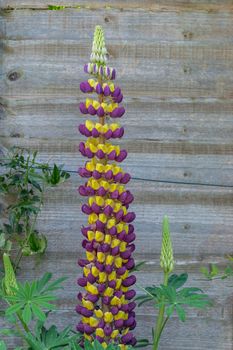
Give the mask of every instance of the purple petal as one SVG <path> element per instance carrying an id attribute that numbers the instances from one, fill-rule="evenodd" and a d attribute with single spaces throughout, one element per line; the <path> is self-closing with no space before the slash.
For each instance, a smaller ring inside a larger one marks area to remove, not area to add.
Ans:
<path id="1" fill-rule="evenodd" d="M 81 102 L 79 105 L 80 112 L 84 114 L 87 114 L 88 112 L 87 108 L 86 107 L 85 103 Z"/>
<path id="2" fill-rule="evenodd" d="M 105 113 L 105 112 L 102 106 L 100 106 L 97 110 L 97 114 L 99 117 L 103 117 Z"/>
<path id="3" fill-rule="evenodd" d="M 105 153 L 101 150 L 99 150 L 96 152 L 96 156 L 100 159 L 103 159 L 105 157 Z"/>
<path id="4" fill-rule="evenodd" d="M 113 134 L 112 130 L 109 129 L 104 135 L 105 138 L 107 139 L 111 138 Z"/>
<path id="5" fill-rule="evenodd" d="M 111 93 L 111 91 L 108 85 L 107 84 L 104 88 L 104 96 L 109 96 Z"/>
<path id="6" fill-rule="evenodd" d="M 102 94 L 103 92 L 103 91 L 102 87 L 100 83 L 99 82 L 96 86 L 96 90 L 97 94 Z"/>
<path id="7" fill-rule="evenodd" d="M 96 110 L 91 104 L 88 108 L 88 113 L 92 115 L 95 115 L 97 111 Z"/>
<path id="8" fill-rule="evenodd" d="M 121 150 L 119 156 L 116 157 L 116 161 L 121 162 L 127 157 L 127 151 L 125 150 Z"/>

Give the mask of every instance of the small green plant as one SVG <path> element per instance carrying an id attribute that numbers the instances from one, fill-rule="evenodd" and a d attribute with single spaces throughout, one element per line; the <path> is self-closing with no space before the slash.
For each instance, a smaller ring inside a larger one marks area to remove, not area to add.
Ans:
<path id="1" fill-rule="evenodd" d="M 148 302 L 153 302 L 154 307 L 158 309 L 158 315 L 155 327 L 152 331 L 152 336 L 153 342 L 150 344 L 144 340 L 145 346 L 152 345 L 154 350 L 158 349 L 161 336 L 167 323 L 173 314 L 176 313 L 179 319 L 183 322 L 186 320 L 186 307 L 192 307 L 200 309 L 203 309 L 212 304 L 208 296 L 200 289 L 196 287 L 183 287 L 188 279 L 188 274 L 184 273 L 179 275 L 171 274 L 174 268 L 174 262 L 172 244 L 170 236 L 169 222 L 167 217 L 164 217 L 163 224 L 162 245 L 160 263 L 164 276 L 163 284 L 158 287 L 154 285 L 142 289 L 146 294 L 137 297 L 138 306 Z"/>
<path id="2" fill-rule="evenodd" d="M 233 257 L 231 256 L 227 256 L 228 264 L 223 270 L 220 270 L 218 266 L 215 264 L 210 264 L 209 268 L 205 267 L 202 267 L 200 270 L 203 275 L 209 280 L 224 279 L 231 277 L 233 277 Z"/>
<path id="3" fill-rule="evenodd" d="M 66 6 L 56 5 L 48 5 L 48 9 L 51 10 L 56 10 L 54 11 L 62 10 L 66 8 Z"/>
<path id="4" fill-rule="evenodd" d="M 70 175 L 59 166 L 55 164 L 51 167 L 48 163 L 39 163 L 37 160 L 37 152 L 32 152 L 28 150 L 17 148 L 13 148 L 5 157 L 0 159 L 0 165 L 7 171 L 0 176 L 0 191 L 9 205 L 6 210 L 0 224 L 0 252 L 9 252 L 13 249 L 18 251 L 13 263 L 15 271 L 20 263 L 22 256 L 26 256 L 44 253 L 47 246 L 47 240 L 45 236 L 37 231 L 36 226 L 36 222 L 43 205 L 45 192 L 48 187 L 55 186 L 63 182 L 68 179 Z"/>
<path id="5" fill-rule="evenodd" d="M 71 344 L 76 344 L 77 340 L 81 338 L 79 334 L 72 331 L 70 326 L 59 332 L 54 324 L 47 329 L 44 325 L 50 312 L 56 310 L 56 305 L 53 303 L 58 299 L 53 293 L 61 288 L 61 284 L 67 277 L 63 277 L 51 282 L 52 273 L 45 273 L 42 278 L 32 282 L 18 283 L 8 254 L 4 253 L 3 257 L 4 267 L 4 277 L 2 281 L 2 286 L 0 296 L 7 304 L 5 312 L 5 316 L 12 328 L 2 329 L 0 334 L 7 336 L 15 336 L 21 338 L 28 345 L 26 350 L 59 349 L 77 349 Z M 5 343 L 1 342 L 0 348 L 5 349 Z"/>

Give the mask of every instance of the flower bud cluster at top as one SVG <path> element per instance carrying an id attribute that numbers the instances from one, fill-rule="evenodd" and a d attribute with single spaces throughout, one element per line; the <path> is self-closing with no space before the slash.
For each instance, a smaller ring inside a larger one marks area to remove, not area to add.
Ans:
<path id="1" fill-rule="evenodd" d="M 129 345 L 136 345 L 136 340 L 132 332 L 136 325 L 134 308 L 137 306 L 133 300 L 136 293 L 132 287 L 136 281 L 136 277 L 129 272 L 136 266 L 132 254 L 135 249 L 133 242 L 135 238 L 134 227 L 131 222 L 135 219 L 135 213 L 129 211 L 129 205 L 134 199 L 130 191 L 125 188 L 130 179 L 130 175 L 121 168 L 119 164 L 127 157 L 127 151 L 111 143 L 110 139 L 119 139 L 124 135 L 124 129 L 116 121 L 112 122 L 111 118 L 116 119 L 123 116 L 125 110 L 120 104 L 123 98 L 121 89 L 112 82 L 116 76 L 116 70 L 107 66 L 107 51 L 105 45 L 102 27 L 96 26 L 90 62 L 84 66 L 84 71 L 93 77 L 79 84 L 81 91 L 89 95 L 96 93 L 97 97 L 88 97 L 84 102 L 80 103 L 80 110 L 82 114 L 88 114 L 92 116 L 97 116 L 97 120 L 88 120 L 79 126 L 80 133 L 88 138 L 86 142 L 80 142 L 79 149 L 82 155 L 88 158 L 84 166 L 79 169 L 79 176 L 86 178 L 85 184 L 79 187 L 79 195 L 88 197 L 88 202 L 82 205 L 82 212 L 88 216 L 88 225 L 81 229 L 84 239 L 82 244 L 86 252 L 86 258 L 79 260 L 79 264 L 83 269 L 83 275 L 78 280 L 78 284 L 86 290 L 78 294 L 79 302 L 75 310 L 81 315 L 81 319 L 76 329 L 84 334 L 85 338 L 91 341 L 97 339 L 105 349 L 109 343 L 119 344 L 121 350 L 126 350 Z"/>
<path id="2" fill-rule="evenodd" d="M 162 239 L 162 243 L 160 259 L 160 265 L 164 272 L 164 273 L 168 274 L 172 272 L 174 268 L 174 261 L 172 243 L 170 233 L 169 221 L 167 216 L 165 216 L 163 220 Z"/>

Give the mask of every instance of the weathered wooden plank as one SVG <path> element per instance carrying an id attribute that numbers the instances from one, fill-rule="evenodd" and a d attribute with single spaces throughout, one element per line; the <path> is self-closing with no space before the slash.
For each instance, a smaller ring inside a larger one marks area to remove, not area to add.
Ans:
<path id="1" fill-rule="evenodd" d="M 206 76 L 199 71 L 199 75 L 187 76 L 184 72 L 184 66 L 181 64 L 165 64 L 161 63 L 154 64 L 153 69 L 150 70 L 146 64 L 140 66 L 137 62 L 129 65 L 131 66 L 127 70 L 127 63 L 122 62 L 119 66 L 119 77 L 118 81 L 122 87 L 123 91 L 127 91 L 127 96 L 136 99 L 140 96 L 149 99 L 159 98 L 163 99 L 172 98 L 190 98 L 195 99 L 200 97 L 205 98 L 221 98 L 228 99 L 232 97 L 232 80 L 226 69 L 212 74 L 207 73 Z M 44 63 L 28 62 L 22 59 L 17 59 L 17 67 L 8 60 L 3 67 L 5 75 L 1 91 L 2 97 L 19 96 L 31 96 L 40 95 L 49 97 L 54 96 L 61 97 L 68 96 L 73 97 L 79 95 L 79 80 L 88 78 L 81 73 L 82 62 L 77 70 L 77 63 L 66 64 L 64 69 L 63 64 Z M 17 76 L 17 78 L 11 78 Z"/>
<path id="2" fill-rule="evenodd" d="M 92 37 L 93 28 L 98 24 L 103 25 L 106 32 L 107 44 L 115 39 L 119 42 L 136 38 L 145 42 L 160 41 L 170 41 L 179 40 L 191 42 L 199 41 L 205 44 L 207 39 L 216 44 L 231 42 L 232 15 L 228 11 L 228 7 L 226 7 L 226 11 L 209 14 L 204 12 L 187 12 L 184 17 L 182 12 L 176 14 L 172 11 L 161 12 L 135 11 L 126 11 L 120 12 L 113 9 L 110 11 L 97 11 L 68 9 L 65 11 L 38 11 L 24 10 L 7 12 L 2 20 L 5 23 L 2 29 L 2 36 L 8 39 L 37 39 L 78 40 L 78 38 L 90 41 Z M 127 50 L 127 45 L 125 45 L 123 50 Z M 33 26 L 36 21 L 37 26 Z"/>
<path id="3" fill-rule="evenodd" d="M 113 59 L 113 64 L 117 62 L 119 77 L 123 89 L 129 97 L 163 98 L 173 97 L 186 98 L 210 97 L 231 98 L 232 79 L 229 73 L 232 69 L 229 65 L 229 61 L 232 61 L 232 50 L 228 47 L 225 52 L 223 47 L 209 46 L 196 46 L 190 43 L 178 44 L 170 43 L 151 45 L 139 44 L 135 41 L 130 44 L 122 55 Z M 30 39 L 30 44 L 24 41 L 14 49 L 14 46 L 5 46 L 6 58 L 3 68 L 2 96 L 37 94 L 43 95 L 72 96 L 77 95 L 80 77 L 87 78 L 82 71 L 82 66 L 85 57 L 76 57 L 75 52 L 83 52 L 88 51 L 89 45 L 84 48 L 72 43 L 66 44 L 53 41 L 54 47 L 50 46 L 51 42 L 45 45 L 40 41 L 39 49 Z M 45 51 L 41 50 L 40 46 L 44 47 Z M 56 64 L 53 62 L 56 55 Z M 25 59 L 28 55 L 31 59 Z M 123 50 L 116 50 L 117 53 Z M 17 60 L 17 67 L 14 65 Z"/>
<path id="4" fill-rule="evenodd" d="M 139 145 L 133 150 L 127 147 L 130 152 L 124 164 L 124 169 L 134 175 L 134 177 L 171 181 L 184 181 L 190 183 L 207 183 L 232 186 L 232 167 L 233 161 L 231 155 L 193 154 L 184 154 L 154 153 L 153 145 L 150 151 L 149 147 L 143 154 L 140 148 L 140 141 Z M 5 147 L 16 145 L 34 149 L 39 149 L 41 160 L 47 160 L 48 158 L 57 163 L 64 164 L 66 169 L 74 171 L 84 162 L 84 158 L 80 156 L 76 150 L 75 144 L 71 145 L 69 152 L 62 152 L 62 143 L 58 144 L 58 149 L 48 149 L 49 141 L 42 140 L 35 142 L 35 140 L 20 139 L 14 138 L 10 144 L 10 139 L 5 139 Z M 125 142 L 121 145 L 128 145 Z M 141 145 L 144 146 L 142 141 Z"/>
<path id="5" fill-rule="evenodd" d="M 170 204 L 158 203 L 149 204 L 146 202 L 139 204 L 135 204 L 130 208 L 135 211 L 137 215 L 137 219 L 135 223 L 137 234 L 137 242 L 138 250 L 136 254 L 142 259 L 147 256 L 151 256 L 154 254 L 159 254 L 161 235 L 161 224 L 162 218 L 166 213 L 171 219 L 174 244 L 174 249 L 179 257 L 185 262 L 190 256 L 193 259 L 202 259 L 206 256 L 230 254 L 232 250 L 232 216 L 233 212 L 231 206 L 221 205 L 186 204 Z M 86 225 L 87 220 L 80 212 L 81 203 L 76 203 L 58 202 L 50 201 L 45 207 L 41 216 L 38 222 L 38 226 L 42 232 L 47 232 L 50 237 L 51 245 L 50 247 L 51 251 L 67 251 L 82 250 L 79 246 L 82 238 L 79 233 L 82 224 Z M 62 245 L 63 239 L 67 236 L 67 231 L 70 232 L 71 242 L 67 243 L 67 248 Z M 75 244 L 77 235 L 79 238 L 77 244 Z M 54 234 L 58 230 L 58 234 Z"/>
<path id="6" fill-rule="evenodd" d="M 164 101 L 146 101 L 142 99 L 135 101 L 133 99 L 127 98 L 125 105 L 127 112 L 124 117 L 120 122 L 125 128 L 125 140 L 134 140 L 137 135 L 137 140 L 154 141 L 154 146 L 161 152 L 179 152 L 228 154 L 232 152 L 232 140 L 233 124 L 232 115 L 230 110 L 233 106 L 231 101 L 220 103 L 214 101 L 207 103 L 199 103 L 199 110 L 197 105 L 193 108 L 193 102 L 182 103 L 181 101 L 172 102 Z M 51 102 L 44 103 L 43 98 L 38 100 L 34 96 L 34 102 L 20 99 L 12 100 L 5 99 L 5 112 L 7 116 L 3 114 L 1 123 L 2 127 L 1 135 L 5 137 L 19 138 L 21 137 L 37 139 L 49 139 L 50 148 L 55 149 L 57 145 L 57 139 L 63 142 L 63 150 L 69 150 L 74 149 L 74 142 L 78 142 L 80 135 L 76 130 L 77 124 L 86 120 L 80 115 L 76 100 L 63 99 L 58 101 L 51 99 Z"/>
<path id="7" fill-rule="evenodd" d="M 172 38 L 160 42 L 153 38 L 149 41 L 137 38 L 136 40 L 132 32 L 126 38 L 122 37 L 117 40 L 117 38 L 109 39 L 108 48 L 112 66 L 117 62 L 118 72 L 124 69 L 124 75 L 136 69 L 139 74 L 152 72 L 156 74 L 157 68 L 157 63 L 161 64 L 161 73 L 164 70 L 163 65 L 170 63 L 167 69 L 172 68 L 175 62 L 179 68 L 178 62 L 183 63 L 190 64 L 190 66 L 183 66 L 181 70 L 188 76 L 193 75 L 201 76 L 201 72 L 211 75 L 221 73 L 228 68 L 232 68 L 232 44 L 227 40 L 219 42 L 217 41 L 213 42 L 208 38 L 203 38 L 203 40 L 187 41 L 183 41 L 182 38 Z M 28 63 L 35 64 L 47 63 L 50 67 L 53 62 L 55 67 L 61 65 L 76 64 L 76 69 L 82 70 L 82 66 L 76 62 L 87 62 L 90 51 L 90 46 L 91 38 L 84 38 L 79 36 L 69 39 L 52 39 L 48 38 L 46 41 L 40 38 L 13 39 L 2 39 L 2 52 L 9 56 L 6 65 L 14 64 L 15 59 L 19 60 L 19 64 L 26 63 L 24 59 L 26 55 Z M 166 72 L 172 74 L 173 70 Z M 151 62 L 152 58 L 156 62 Z M 56 55 L 56 61 L 53 60 Z M 193 59 L 188 62 L 189 59 Z"/>
<path id="8" fill-rule="evenodd" d="M 130 172 L 134 177 L 139 178 L 153 179 L 171 181 L 184 181 L 190 183 L 197 183 L 221 185 L 225 185 L 232 186 L 232 174 L 233 160 L 231 155 L 194 154 L 183 154 L 155 153 L 152 146 L 152 153 L 147 150 L 142 154 L 142 149 L 138 148 L 138 152 L 127 147 L 130 152 L 124 164 L 125 171 Z M 49 143 L 46 141 L 42 141 L 44 152 L 39 149 L 41 162 L 42 161 L 50 159 L 52 161 L 57 163 L 64 164 L 66 169 L 74 171 L 84 163 L 84 158 L 77 153 L 67 152 L 62 152 L 62 143 L 54 150 L 49 149 Z M 23 144 L 18 138 L 13 138 L 13 143 L 10 143 L 10 139 L 5 139 L 4 145 L 7 147 L 15 145 L 38 149 L 38 141 L 34 147 L 30 139 L 23 140 Z M 128 144 L 123 142 L 122 145 L 126 145 Z M 148 170 L 148 164 L 150 164 L 150 168 Z M 141 144 L 143 149 L 143 141 Z M 76 152 L 74 148 L 72 152 Z M 135 148 L 140 147 L 135 145 Z"/>
<path id="9" fill-rule="evenodd" d="M 58 5 L 80 9 L 84 8 L 92 10 L 100 9 L 104 9 L 108 10 L 118 9 L 122 11 L 133 10 L 147 9 L 149 11 L 165 11 L 169 10 L 176 11 L 191 11 L 195 10 L 200 11 L 205 11 L 209 13 L 217 11 L 224 11 L 232 9 L 232 4 L 231 0 L 225 0 L 221 1 L 217 0 L 211 0 L 211 2 L 204 0 L 192 0 L 188 2 L 185 0 L 160 0 L 156 1 L 156 3 L 152 0 L 144 0 L 143 2 L 139 0 L 135 0 L 128 2 L 121 0 L 109 0 L 104 2 L 104 3 L 100 0 L 93 1 L 91 0 L 87 4 L 85 0 L 80 0 L 77 5 L 77 0 L 66 0 L 65 5 L 63 0 L 57 0 L 52 2 L 53 5 Z M 34 9 L 47 9 L 51 2 L 42 0 L 37 1 L 31 0 L 2 0 L 1 6 L 6 9 L 10 8 L 19 9 L 23 9 L 27 8 Z"/>
<path id="10" fill-rule="evenodd" d="M 233 189 L 224 189 L 216 188 L 210 189 L 206 187 L 196 186 L 192 188 L 188 186 L 157 184 L 132 180 L 128 187 L 135 195 L 135 201 L 132 207 L 137 213 L 135 224 L 137 235 L 137 250 L 136 255 L 138 259 L 151 258 L 159 255 L 161 240 L 161 222 L 164 214 L 169 214 L 171 221 L 172 234 L 175 252 L 179 260 L 179 264 L 192 264 L 196 262 L 200 262 L 207 257 L 214 262 L 217 256 L 223 256 L 227 253 L 231 253 L 232 245 L 232 197 Z M 80 206 L 86 200 L 81 198 L 75 190 L 81 182 L 78 176 L 73 175 L 68 184 L 49 190 L 46 194 L 46 203 L 38 222 L 38 229 L 47 235 L 49 241 L 48 252 L 50 256 L 54 254 L 58 257 L 68 254 L 82 253 L 80 228 L 82 224 L 86 224 L 86 217 L 81 213 Z"/>

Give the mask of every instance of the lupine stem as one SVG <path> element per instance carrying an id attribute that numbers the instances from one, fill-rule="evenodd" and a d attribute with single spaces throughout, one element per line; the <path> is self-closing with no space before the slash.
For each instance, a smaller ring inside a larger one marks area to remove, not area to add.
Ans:
<path id="1" fill-rule="evenodd" d="M 157 350 L 158 348 L 160 338 L 165 325 L 167 321 L 167 319 L 164 320 L 165 309 L 165 305 L 162 305 L 161 307 L 160 305 L 158 317 L 155 328 L 153 344 L 153 350 Z M 164 281 L 163 283 L 166 287 L 168 283 L 169 272 L 164 272 Z"/>

